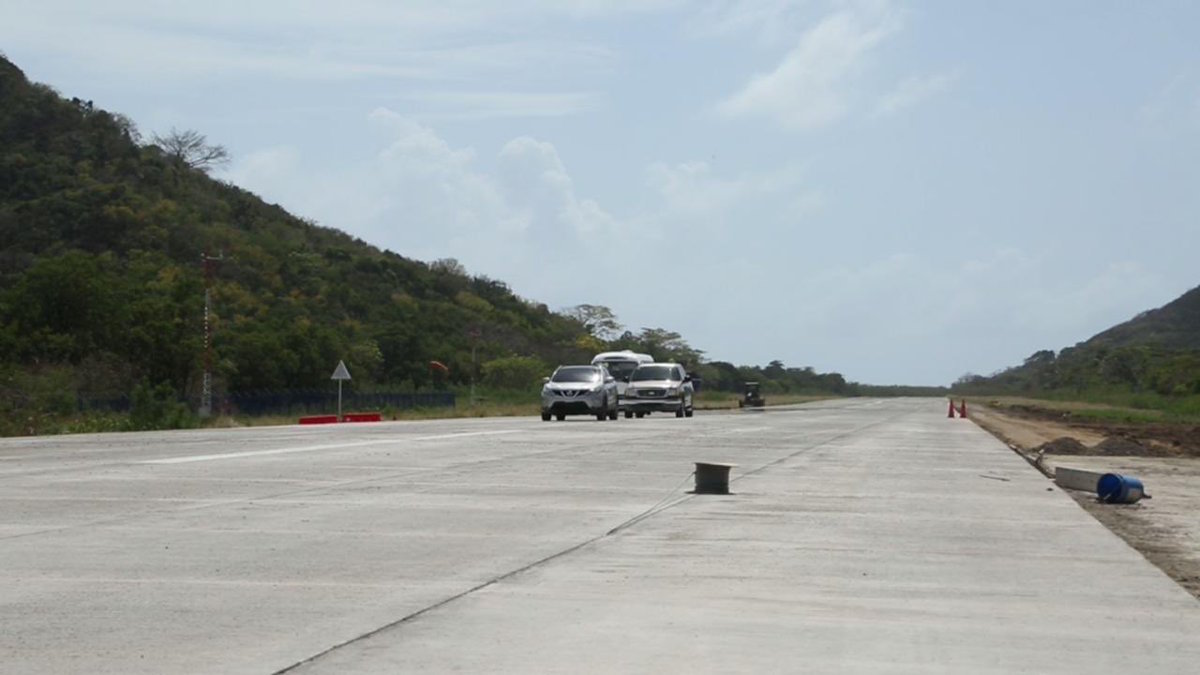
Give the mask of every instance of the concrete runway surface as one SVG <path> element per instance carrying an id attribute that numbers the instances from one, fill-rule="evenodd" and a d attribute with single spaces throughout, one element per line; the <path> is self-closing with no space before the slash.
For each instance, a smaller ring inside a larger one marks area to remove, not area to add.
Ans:
<path id="1" fill-rule="evenodd" d="M 494 419 L 0 439 L 0 671 L 12 673 L 766 672 L 959 673 L 1200 672 L 1200 604 L 1020 459 L 969 421 L 945 419 L 945 401 L 851 399 L 780 409 L 618 421 Z M 729 496 L 688 495 L 693 461 L 736 462 Z"/>

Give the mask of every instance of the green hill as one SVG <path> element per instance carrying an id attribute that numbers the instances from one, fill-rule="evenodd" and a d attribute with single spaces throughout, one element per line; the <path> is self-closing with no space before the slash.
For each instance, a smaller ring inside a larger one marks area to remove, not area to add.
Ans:
<path id="1" fill-rule="evenodd" d="M 1038 351 L 1027 358 L 1023 364 L 986 377 L 974 375 L 963 376 L 954 386 L 955 391 L 963 393 L 1007 393 L 1041 395 L 1081 396 L 1120 401 L 1123 394 L 1192 397 L 1200 394 L 1200 286 L 1160 308 L 1144 312 L 1085 341 L 1056 353 L 1051 350 Z"/>
<path id="2" fill-rule="evenodd" d="M 379 382 L 412 387 L 431 384 L 430 360 L 449 365 L 449 384 L 466 382 L 471 376 L 471 351 L 478 334 L 478 363 L 519 354 L 546 365 L 590 356 L 584 325 L 513 294 L 501 281 L 466 274 L 452 259 L 428 264 L 378 249 L 341 232 L 299 219 L 243 190 L 217 180 L 153 144 L 142 143 L 133 122 L 78 99 L 65 100 L 47 86 L 29 82 L 16 66 L 0 57 L 0 340 L 1 397 L 11 415 L 29 398 L 30 377 L 59 370 L 52 389 L 98 396 L 128 393 L 136 382 L 146 382 L 195 399 L 202 371 L 203 254 L 226 257 L 214 267 L 212 290 L 216 382 L 221 391 L 248 391 L 325 387 L 337 360 L 345 358 L 359 386 Z"/>
<path id="3" fill-rule="evenodd" d="M 1145 346 L 1173 350 L 1200 350 L 1200 286 L 1187 292 L 1175 300 L 1160 308 L 1143 312 L 1133 319 L 1098 334 L 1084 344 L 1095 346 L 1124 347 L 1129 346 Z"/>

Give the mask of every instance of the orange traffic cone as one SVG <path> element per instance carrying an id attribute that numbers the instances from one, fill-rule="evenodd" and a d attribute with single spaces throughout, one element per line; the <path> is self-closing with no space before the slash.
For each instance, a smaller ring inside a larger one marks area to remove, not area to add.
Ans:
<path id="1" fill-rule="evenodd" d="M 960 417 L 964 419 L 968 417 L 967 410 L 967 404 L 964 398 L 961 402 L 960 409 L 959 408 Z"/>
<path id="2" fill-rule="evenodd" d="M 949 406 L 948 413 L 947 417 L 951 419 L 955 418 L 955 407 L 952 400 L 949 400 Z"/>

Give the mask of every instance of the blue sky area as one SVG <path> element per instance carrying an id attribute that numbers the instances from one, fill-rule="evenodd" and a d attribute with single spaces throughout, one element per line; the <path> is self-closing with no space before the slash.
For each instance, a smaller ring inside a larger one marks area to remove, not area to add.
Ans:
<path id="1" fill-rule="evenodd" d="M 1200 4 L 1167 2 L 930 2 L 806 0 L 721 1 L 619 0 L 203 2 L 4 0 L 0 48 L 33 79 L 133 118 L 145 134 L 195 128 L 230 150 L 234 161 L 216 174 L 296 213 L 415 259 L 457 258 L 473 273 L 507 281 L 518 294 L 560 308 L 581 303 L 608 305 L 629 328 L 660 327 L 678 331 L 713 360 L 810 366 L 871 383 L 947 384 L 966 372 L 990 373 L 1041 349 L 1065 347 L 1200 285 Z"/>

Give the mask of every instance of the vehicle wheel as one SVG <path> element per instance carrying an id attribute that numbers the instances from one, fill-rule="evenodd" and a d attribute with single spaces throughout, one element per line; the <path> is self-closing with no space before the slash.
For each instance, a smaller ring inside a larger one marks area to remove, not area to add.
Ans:
<path id="1" fill-rule="evenodd" d="M 541 416 L 542 421 L 549 421 L 551 418 L 551 414 L 548 412 L 543 412 L 542 411 Z"/>
<path id="2" fill-rule="evenodd" d="M 636 418 L 640 419 L 644 417 L 645 413 L 641 412 L 636 413 Z"/>
<path id="3" fill-rule="evenodd" d="M 564 414 L 560 413 L 555 415 L 555 419 L 560 422 L 565 420 L 566 415 Z"/>
<path id="4" fill-rule="evenodd" d="M 626 410 L 624 414 L 625 419 L 629 419 L 633 417 L 633 413 L 632 411 Z"/>
<path id="5" fill-rule="evenodd" d="M 606 397 L 602 402 L 602 404 L 600 408 L 600 412 L 596 414 L 597 421 L 606 421 L 608 414 L 608 403 Z"/>
<path id="6" fill-rule="evenodd" d="M 681 396 L 681 400 L 679 408 L 675 411 L 675 415 L 678 419 L 684 417 L 686 409 L 686 404 L 685 400 Z"/>
<path id="7" fill-rule="evenodd" d="M 618 409 L 614 406 L 608 413 L 608 420 L 618 420 Z"/>

